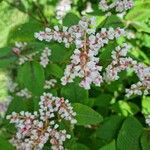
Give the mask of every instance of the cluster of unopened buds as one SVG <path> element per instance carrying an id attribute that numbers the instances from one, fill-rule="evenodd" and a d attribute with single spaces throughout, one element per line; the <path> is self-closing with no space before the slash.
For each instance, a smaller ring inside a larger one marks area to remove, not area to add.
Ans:
<path id="1" fill-rule="evenodd" d="M 41 150 L 50 138 L 51 148 L 54 150 L 64 150 L 63 144 L 66 140 L 71 138 L 71 136 L 67 133 L 65 129 L 59 129 L 59 123 L 63 120 L 69 121 L 72 125 L 76 124 L 76 122 L 77 122 L 75 118 L 76 114 L 73 110 L 73 108 L 69 102 L 68 100 L 64 100 L 64 98 L 60 98 L 52 96 L 52 94 L 48 93 L 43 93 L 43 94 L 40 99 L 41 99 L 39 103 L 39 111 L 32 114 L 29 112 L 25 112 L 23 111 L 19 113 L 14 112 L 10 115 L 6 116 L 8 117 L 6 118 L 10 120 L 10 123 L 14 123 L 17 129 L 17 133 L 16 134 L 12 139 L 11 141 L 14 146 L 16 146 L 17 149 L 22 150 L 22 149 L 29 150 Z"/>
<path id="2" fill-rule="evenodd" d="M 12 50 L 14 54 L 15 53 L 18 57 L 18 63 L 19 65 L 23 65 L 24 63 L 29 61 L 33 61 L 33 58 L 40 52 L 35 52 L 28 54 L 21 53 L 26 50 L 27 50 L 27 46 L 28 46 L 26 42 L 15 42 L 15 45 Z M 51 56 L 51 49 L 50 49 L 47 47 L 45 47 L 41 54 L 40 59 L 40 63 L 44 68 L 48 65 L 49 61 L 49 56 Z"/>
<path id="3" fill-rule="evenodd" d="M 23 51 L 26 51 L 27 47 L 28 46 L 26 42 L 15 42 L 15 45 L 12 49 L 13 53 L 16 53 L 14 54 L 18 56 L 18 63 L 19 65 L 23 65 L 24 63 L 28 61 L 32 61 L 34 56 L 38 53 L 37 52 L 29 54 L 23 54 Z"/>
<path id="4" fill-rule="evenodd" d="M 32 96 L 31 92 L 26 88 L 20 90 L 18 84 L 13 82 L 14 81 L 10 80 L 9 79 L 8 84 L 7 86 L 10 93 L 15 93 L 16 95 L 16 96 L 25 98 L 26 99 L 30 99 Z"/>
<path id="5" fill-rule="evenodd" d="M 95 56 L 99 53 L 99 49 L 103 47 L 104 47 L 104 45 L 108 44 L 109 40 L 113 40 L 118 38 L 122 35 L 126 35 L 123 29 L 117 28 L 115 29 L 111 28 L 107 29 L 103 27 L 99 33 L 96 33 L 96 29 L 94 27 L 96 21 L 95 18 L 88 19 L 84 16 L 79 22 L 77 25 L 74 25 L 69 28 L 63 26 L 62 32 L 61 29 L 57 26 L 55 26 L 54 29 L 46 28 L 45 31 L 40 31 L 39 33 L 35 33 L 35 38 L 39 39 L 41 41 L 45 41 L 49 42 L 52 40 L 56 41 L 60 43 L 64 43 L 67 48 L 71 45 L 69 44 L 75 44 L 76 48 L 73 55 L 71 57 L 71 64 L 68 65 L 65 70 L 64 76 L 61 80 L 63 85 L 68 84 L 66 83 L 73 82 L 74 77 L 79 77 L 83 80 L 80 82 L 80 86 L 85 88 L 86 89 L 90 89 L 91 84 L 93 83 L 99 87 L 102 82 L 102 77 L 99 72 L 100 72 L 102 68 L 99 64 L 99 58 Z"/>
<path id="6" fill-rule="evenodd" d="M 56 8 L 56 15 L 57 19 L 62 20 L 65 16 L 71 9 L 71 7 L 72 1 L 70 0 L 60 0 L 57 5 Z"/>
<path id="7" fill-rule="evenodd" d="M 146 123 L 150 128 L 150 115 L 147 115 L 146 118 Z"/>
<path id="8" fill-rule="evenodd" d="M 12 49 L 12 50 L 15 54 L 19 56 L 23 50 L 24 50 L 27 45 L 27 43 L 25 42 L 15 42 L 15 45 Z"/>
<path id="9" fill-rule="evenodd" d="M 133 0 L 113 0 L 115 1 L 110 4 L 108 4 L 107 0 L 100 0 L 99 5 L 101 10 L 105 12 L 108 11 L 109 11 L 115 8 L 115 11 L 119 13 L 126 11 L 129 9 L 131 9 L 133 6 Z"/>
<path id="10" fill-rule="evenodd" d="M 20 91 L 16 92 L 16 95 L 20 97 L 22 97 L 26 99 L 30 99 L 32 96 L 31 92 L 26 88 L 22 89 Z"/>
<path id="11" fill-rule="evenodd" d="M 42 53 L 40 57 L 40 63 L 45 69 L 48 64 L 49 62 L 49 56 L 51 56 L 51 49 L 48 48 L 48 47 L 44 47 L 46 48 L 42 51 Z"/>
<path id="12" fill-rule="evenodd" d="M 46 80 L 45 82 L 44 89 L 50 89 L 55 86 L 55 85 L 57 82 L 57 80 L 53 79 L 49 79 L 51 80 Z"/>
<path id="13" fill-rule="evenodd" d="M 21 65 L 22 65 L 26 62 L 33 61 L 33 57 L 36 56 L 37 53 L 33 53 L 31 54 L 23 55 L 19 56 L 19 60 L 18 64 Z"/>

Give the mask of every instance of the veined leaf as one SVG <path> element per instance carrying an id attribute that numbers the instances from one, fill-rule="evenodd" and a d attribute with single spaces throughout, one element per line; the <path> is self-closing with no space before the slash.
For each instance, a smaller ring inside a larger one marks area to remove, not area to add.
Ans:
<path id="1" fill-rule="evenodd" d="M 116 150 L 116 146 L 115 141 L 114 139 L 112 142 L 106 145 L 99 149 L 100 150 Z"/>
<path id="2" fill-rule="evenodd" d="M 32 94 L 38 95 L 42 94 L 43 90 L 43 88 L 45 80 L 44 71 L 41 65 L 37 62 L 28 62 L 26 63 L 22 66 L 19 68 L 18 76 L 18 80 L 21 84 L 22 85 L 27 88 L 32 92 L 34 93 Z"/>
<path id="3" fill-rule="evenodd" d="M 97 124 L 103 121 L 103 117 L 97 112 L 95 111 L 91 108 L 85 105 L 77 103 L 73 104 L 74 111 L 77 113 L 76 120 L 77 118 L 77 125 L 88 125 Z"/>
<path id="4" fill-rule="evenodd" d="M 124 122 L 118 136 L 117 141 L 117 149 L 122 150 L 141 150 L 140 147 L 140 137 L 142 133 L 143 129 L 141 124 L 140 124 L 138 120 L 133 117 L 128 117 Z"/>

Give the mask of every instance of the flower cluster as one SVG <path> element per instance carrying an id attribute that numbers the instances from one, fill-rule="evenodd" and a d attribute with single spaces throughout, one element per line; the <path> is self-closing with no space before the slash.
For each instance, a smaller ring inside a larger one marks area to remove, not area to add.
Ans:
<path id="1" fill-rule="evenodd" d="M 37 52 L 34 53 L 25 55 L 21 55 L 19 58 L 19 62 L 18 63 L 19 65 L 23 65 L 24 63 L 29 61 L 33 61 L 33 57 L 36 56 Z"/>
<path id="2" fill-rule="evenodd" d="M 90 85 L 93 83 L 98 86 L 100 85 L 102 81 L 102 77 L 99 72 L 101 71 L 102 67 L 98 65 L 99 59 L 94 56 L 94 52 L 92 50 L 86 51 L 81 51 L 78 49 L 76 49 L 71 57 L 71 64 L 67 65 L 66 70 L 65 68 L 64 76 L 61 80 L 63 85 L 66 85 L 66 83 L 71 82 L 73 82 L 73 80 L 75 77 L 79 77 L 83 79 L 80 83 L 80 86 L 85 88 L 86 89 L 90 89 Z"/>
<path id="3" fill-rule="evenodd" d="M 0 101 L 0 117 L 3 117 L 5 113 L 6 112 L 9 105 L 13 98 L 12 96 L 7 96 L 5 99 L 1 100 Z"/>
<path id="4" fill-rule="evenodd" d="M 105 70 L 106 72 L 104 73 L 104 77 L 106 81 L 111 81 L 118 80 L 119 78 L 118 74 L 123 70 L 124 70 L 128 69 L 131 65 L 136 63 L 136 61 L 134 61 L 129 57 L 125 57 L 127 54 L 128 50 L 130 47 L 125 43 L 121 46 L 117 46 L 115 49 L 115 51 L 112 51 L 112 56 L 111 56 L 113 60 L 112 61 L 110 65 L 109 64 Z"/>
<path id="5" fill-rule="evenodd" d="M 138 77 L 140 81 L 130 86 L 132 87 L 130 89 L 126 89 L 126 94 L 127 92 L 126 96 L 129 97 L 134 94 L 135 95 L 143 95 L 141 94 L 147 95 L 149 94 L 150 86 L 150 67 L 145 66 L 145 65 L 140 63 L 136 63 L 133 67 L 134 72 L 135 72 Z"/>
<path id="6" fill-rule="evenodd" d="M 10 79 L 9 79 L 7 83 L 7 88 L 10 93 L 14 93 L 18 87 L 18 84 L 14 82 Z"/>
<path id="7" fill-rule="evenodd" d="M 27 98 L 25 99 L 30 99 L 32 96 L 31 92 L 26 88 L 22 89 L 16 93 L 17 96 Z"/>
<path id="8" fill-rule="evenodd" d="M 0 114 L 4 112 L 6 112 L 8 105 L 9 104 L 5 101 L 1 102 L 0 103 Z"/>
<path id="9" fill-rule="evenodd" d="M 109 64 L 105 70 L 104 77 L 106 81 L 112 81 L 117 80 L 119 79 L 119 75 L 118 75 L 121 71 L 131 69 L 135 72 L 138 77 L 140 81 L 139 82 L 132 85 L 130 89 L 126 89 L 126 96 L 129 97 L 132 95 L 143 95 L 141 94 L 147 95 L 150 88 L 150 67 L 148 67 L 143 64 L 139 63 L 135 60 L 129 57 L 126 57 L 128 50 L 131 47 L 125 43 L 120 47 L 121 46 L 116 47 L 115 51 L 112 51 L 112 59 L 113 59 L 110 65 Z"/>
<path id="10" fill-rule="evenodd" d="M 26 54 L 27 55 L 21 53 L 26 50 L 27 46 L 27 43 L 25 42 L 15 42 L 15 45 L 12 50 L 14 54 L 15 53 L 19 58 L 18 63 L 19 65 L 23 65 L 24 63 L 28 61 L 32 61 L 34 56 L 38 53 Z"/>
<path id="11" fill-rule="evenodd" d="M 109 5 L 108 6 L 107 0 L 100 0 L 99 5 L 102 11 L 107 12 L 105 11 L 109 11 L 114 8 L 115 8 L 115 11 L 120 13 L 129 10 L 127 9 L 131 9 L 133 6 L 133 0 L 116 0 L 112 3 Z"/>
<path id="12" fill-rule="evenodd" d="M 99 60 L 96 56 L 98 53 L 100 48 L 101 48 L 106 44 L 108 44 L 109 40 L 113 40 L 118 38 L 122 35 L 126 35 L 123 29 L 117 28 L 115 29 L 111 28 L 107 29 L 103 27 L 99 33 L 96 33 L 96 29 L 94 27 L 96 21 L 95 18 L 92 18 L 88 19 L 84 16 L 79 22 L 77 25 L 74 25 L 69 28 L 65 27 L 63 27 L 62 32 L 58 26 L 55 26 L 54 29 L 46 28 L 45 31 L 40 31 L 39 33 L 35 33 L 35 38 L 49 42 L 52 40 L 56 41 L 60 43 L 64 43 L 67 48 L 70 44 L 75 44 L 76 48 L 73 55 L 71 57 L 71 64 L 68 65 L 65 70 L 64 76 L 61 80 L 63 85 L 67 84 L 69 82 L 73 82 L 74 77 L 78 77 L 82 78 L 82 82 L 81 80 L 80 85 L 86 89 L 90 89 L 91 84 L 93 83 L 99 87 L 102 82 L 102 78 L 99 72 L 101 71 L 102 67 L 98 65 L 99 61 Z"/>
<path id="13" fill-rule="evenodd" d="M 19 87 L 20 86 L 16 83 L 15 83 L 11 80 L 10 79 L 7 86 L 10 93 L 15 93 L 16 95 L 16 96 L 25 98 L 26 99 L 30 99 L 32 96 L 31 92 L 26 88 L 20 90 Z"/>
<path id="14" fill-rule="evenodd" d="M 31 150 L 32 149 L 37 150 L 41 150 L 46 142 L 50 139 L 50 141 L 53 150 L 64 150 L 63 143 L 65 140 L 70 138 L 71 136 L 65 132 L 67 131 L 65 130 L 59 129 L 59 122 L 61 122 L 61 120 L 65 120 L 70 122 L 73 126 L 76 122 L 74 118 L 76 114 L 77 113 L 73 112 L 73 108 L 69 102 L 68 100 L 64 100 L 64 98 L 60 98 L 52 96 L 52 94 L 48 93 L 43 93 L 43 94 L 40 99 L 39 106 L 40 106 L 39 111 L 32 114 L 30 112 L 26 112 L 22 111 L 23 112 L 17 113 L 13 112 L 12 114 L 7 116 L 7 119 L 11 120 L 10 121 L 10 123 L 14 123 L 17 129 L 17 131 L 16 135 L 12 138 L 11 142 L 19 149 Z"/>
<path id="15" fill-rule="evenodd" d="M 19 58 L 18 63 L 19 65 L 23 65 L 24 63 L 29 61 L 33 61 L 33 58 L 40 52 L 35 52 L 27 54 L 22 53 L 22 51 L 26 50 L 27 48 L 27 43 L 23 42 L 25 43 L 21 42 L 17 42 L 16 41 L 15 46 L 12 50 L 18 57 Z M 42 51 L 42 53 L 40 57 L 40 64 L 45 68 L 49 62 L 49 58 L 47 57 L 51 56 L 51 49 L 47 48 L 49 47 L 44 47 L 46 48 Z"/>
<path id="16" fill-rule="evenodd" d="M 42 53 L 40 59 L 40 63 L 45 69 L 48 64 L 49 62 L 49 56 L 51 56 L 51 50 L 47 47 L 46 46 Z"/>
<path id="17" fill-rule="evenodd" d="M 150 115 L 149 115 L 147 116 L 146 117 L 146 123 L 150 128 Z"/>
<path id="18" fill-rule="evenodd" d="M 15 54 L 19 56 L 24 49 L 27 45 L 27 43 L 25 42 L 15 42 L 15 45 L 12 50 Z"/>
<path id="19" fill-rule="evenodd" d="M 51 80 L 46 80 L 45 82 L 44 89 L 50 89 L 55 86 L 55 85 L 57 82 L 57 80 L 53 79 L 49 79 Z"/>
<path id="20" fill-rule="evenodd" d="M 60 0 L 56 7 L 56 15 L 57 19 L 62 20 L 65 15 L 71 10 L 71 6 L 72 2 L 71 0 Z"/>

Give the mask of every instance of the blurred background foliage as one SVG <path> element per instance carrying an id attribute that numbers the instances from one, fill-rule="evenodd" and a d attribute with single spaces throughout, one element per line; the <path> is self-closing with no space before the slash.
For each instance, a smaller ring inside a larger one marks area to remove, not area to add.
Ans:
<path id="1" fill-rule="evenodd" d="M 150 65 L 150 0 L 135 0 L 135 7 L 128 12 L 125 17 L 113 15 L 106 17 L 103 12 L 99 10 L 98 5 L 99 0 L 72 0 L 72 9 L 67 13 L 62 22 L 59 21 L 56 17 L 56 7 L 60 0 L 1 0 L 0 3 L 0 77 L 0 101 L 3 101 L 7 95 L 6 81 L 11 77 L 16 77 L 16 66 L 14 65 L 16 61 L 16 56 L 11 51 L 16 41 L 28 42 L 31 50 L 34 51 L 39 50 L 47 45 L 56 51 L 52 51 L 52 60 L 55 64 L 48 67 L 53 71 L 51 72 L 46 71 L 46 76 L 51 76 L 59 79 L 62 75 L 63 71 L 61 67 L 63 67 L 69 62 L 69 58 L 73 50 L 73 46 L 68 50 L 65 49 L 63 45 L 53 42 L 50 44 L 44 42 L 40 43 L 34 39 L 34 32 L 42 30 L 46 27 L 51 27 L 57 24 L 61 24 L 68 26 L 76 24 L 83 14 L 89 17 L 94 16 L 97 18 L 97 22 L 96 26 L 98 31 L 103 27 L 125 27 L 129 35 L 127 39 L 122 38 L 118 41 L 112 42 L 102 50 L 99 57 L 103 66 L 107 66 L 111 60 L 110 59 L 111 52 L 115 47 L 119 43 L 126 40 L 132 45 L 132 49 L 129 54 L 138 61 Z M 69 99 L 72 103 L 76 102 L 84 104 L 93 108 L 103 116 L 104 120 L 103 124 L 97 127 L 87 128 L 80 126 L 75 130 L 75 134 L 78 139 L 78 144 L 74 145 L 74 148 L 69 149 L 87 150 L 89 149 L 96 150 L 94 149 L 105 150 L 115 150 L 115 139 L 117 136 L 117 145 L 119 150 L 137 150 L 141 149 L 146 150 L 150 149 L 149 139 L 150 133 L 146 127 L 139 143 L 139 135 L 141 135 L 143 129 L 141 123 L 145 128 L 146 126 L 144 116 L 150 114 L 150 96 L 145 97 L 137 96 L 126 99 L 124 96 L 124 90 L 132 84 L 137 81 L 137 77 L 131 72 L 123 72 L 120 74 L 121 78 L 119 80 L 107 85 L 103 85 L 101 89 L 93 86 L 89 92 L 85 91 L 76 84 L 70 84 L 60 89 L 57 87 L 59 89 L 57 94 Z M 0 142 L 0 144 L 8 144 L 8 148 L 5 150 L 11 150 L 10 146 L 6 141 Z M 105 148 L 106 143 L 110 143 Z M 127 119 L 123 120 L 125 116 Z M 57 91 L 51 91 L 55 93 Z"/>

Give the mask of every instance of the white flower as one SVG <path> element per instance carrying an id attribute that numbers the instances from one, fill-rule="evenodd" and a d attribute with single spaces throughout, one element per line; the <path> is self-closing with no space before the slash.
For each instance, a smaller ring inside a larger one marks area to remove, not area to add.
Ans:
<path id="1" fill-rule="evenodd" d="M 4 117 L 5 113 L 6 112 L 9 105 L 13 98 L 12 96 L 7 96 L 6 98 L 1 101 L 0 99 L 0 116 L 3 117 Z"/>
<path id="2" fill-rule="evenodd" d="M 49 79 L 51 80 L 46 80 L 45 82 L 44 89 L 50 89 L 55 86 L 55 85 L 57 82 L 57 80 L 53 79 Z"/>
<path id="3" fill-rule="evenodd" d="M 26 88 L 25 88 L 21 90 L 16 93 L 17 96 L 27 98 L 25 99 L 30 99 L 32 96 L 30 91 Z"/>
<path id="4" fill-rule="evenodd" d="M 146 117 L 146 123 L 150 128 L 150 115 L 149 115 L 147 116 Z"/>
<path id="5" fill-rule="evenodd" d="M 118 75 L 121 71 L 131 69 L 136 73 L 139 78 L 140 81 L 132 85 L 130 89 L 126 89 L 126 96 L 129 97 L 132 95 L 142 95 L 142 94 L 146 95 L 149 93 L 150 87 L 150 67 L 148 67 L 143 64 L 139 63 L 131 58 L 130 57 L 126 57 L 128 50 L 131 47 L 125 43 L 121 46 L 117 46 L 115 49 L 115 51 L 112 51 L 112 59 L 113 59 L 110 65 L 107 66 L 106 71 L 104 74 L 104 78 L 107 82 L 110 81 L 118 80 L 119 79 L 119 75 Z"/>
<path id="6" fill-rule="evenodd" d="M 12 137 L 11 143 L 18 149 L 32 149 L 33 147 L 38 150 L 42 150 L 44 146 L 44 145 L 50 138 L 50 142 L 52 145 L 52 149 L 54 150 L 54 149 L 58 150 L 58 148 L 60 149 L 64 149 L 63 145 L 64 141 L 65 141 L 71 137 L 69 134 L 67 134 L 66 130 L 61 130 L 60 131 L 59 126 L 57 118 L 58 117 L 64 120 L 70 121 L 71 125 L 76 123 L 75 117 L 76 113 L 74 112 L 72 107 L 68 100 L 64 100 L 63 98 L 60 98 L 52 96 L 52 94 L 48 93 L 43 93 L 43 94 L 40 99 L 41 99 L 39 103 L 40 108 L 38 112 L 34 112 L 32 115 L 30 112 L 26 112 L 22 111 L 19 113 L 13 112 L 10 116 L 9 114 L 6 118 L 10 120 L 10 123 L 14 123 L 17 129 L 16 136 L 15 135 L 13 139 Z"/>
<path id="7" fill-rule="evenodd" d="M 70 0 L 60 0 L 56 7 L 56 18 L 60 20 L 62 20 L 65 16 L 71 9 L 71 7 L 72 1 Z"/>
<path id="8" fill-rule="evenodd" d="M 8 80 L 7 87 L 9 92 L 11 93 L 16 92 L 14 91 L 18 88 L 18 84 L 13 82 L 12 80 Z"/>
<path id="9" fill-rule="evenodd" d="M 51 56 L 51 51 L 47 46 L 43 51 L 40 57 L 40 63 L 45 69 L 48 64 L 49 62 L 49 56 Z"/>
<path id="10" fill-rule="evenodd" d="M 33 53 L 25 55 L 21 55 L 19 56 L 19 60 L 18 64 L 21 65 L 22 65 L 26 62 L 29 61 L 33 61 L 33 57 L 37 55 L 36 54 L 39 52 L 34 52 L 36 53 Z"/>
<path id="11" fill-rule="evenodd" d="M 133 0 L 116 0 L 112 3 L 109 5 L 107 4 L 107 0 L 100 0 L 99 5 L 101 10 L 105 12 L 105 11 L 109 11 L 114 8 L 115 8 L 116 12 L 119 12 L 120 13 L 124 11 L 128 11 L 127 10 L 132 8 L 133 6 Z"/>

